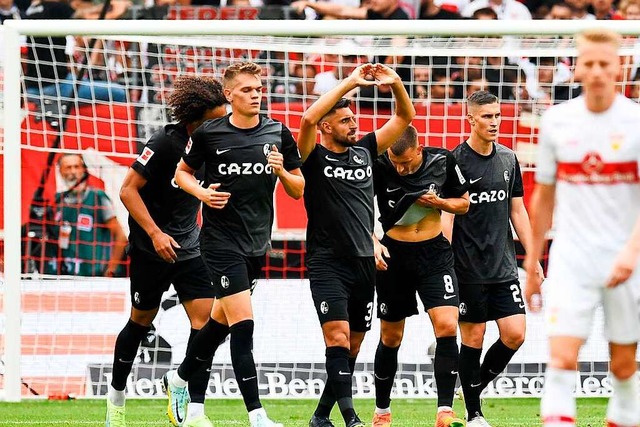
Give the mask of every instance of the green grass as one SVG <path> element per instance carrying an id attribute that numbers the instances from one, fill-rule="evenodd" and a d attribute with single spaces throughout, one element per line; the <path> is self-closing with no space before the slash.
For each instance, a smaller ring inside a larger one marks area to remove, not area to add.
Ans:
<path id="1" fill-rule="evenodd" d="M 54 427 L 67 426 L 104 426 L 105 400 L 44 401 L 40 400 L 28 400 L 20 403 L 0 403 L 0 426 L 50 426 Z M 517 399 L 486 399 L 483 409 L 486 417 L 494 427 L 526 427 L 539 426 L 539 399 Z M 394 427 L 433 426 L 436 401 L 429 399 L 396 399 L 392 405 L 394 416 Z M 306 427 L 309 417 L 315 407 L 315 401 L 307 400 L 264 400 L 264 406 L 272 419 L 284 423 L 285 427 Z M 128 400 L 127 405 L 127 420 L 130 427 L 154 426 L 171 427 L 165 415 L 166 401 L 160 400 Z M 207 413 L 216 426 L 240 426 L 245 427 L 249 425 L 242 401 L 238 400 L 211 400 L 206 401 Z M 603 427 L 606 400 L 597 398 L 578 400 L 579 427 Z M 369 422 L 374 405 L 373 400 L 355 400 L 355 406 L 364 422 Z M 345 425 L 339 420 L 337 411 L 333 412 L 337 427 Z M 460 413 L 464 412 L 457 402 L 455 408 Z"/>

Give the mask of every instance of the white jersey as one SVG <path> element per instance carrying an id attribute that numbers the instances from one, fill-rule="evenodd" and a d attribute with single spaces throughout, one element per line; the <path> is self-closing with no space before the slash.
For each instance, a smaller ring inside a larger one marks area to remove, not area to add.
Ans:
<path id="1" fill-rule="evenodd" d="M 552 107 L 543 116 L 540 127 L 536 179 L 539 184 L 556 184 L 556 199 L 554 215 L 554 227 L 555 233 L 550 255 L 549 277 L 556 268 L 582 275 L 591 286 L 602 286 L 618 253 L 629 239 L 634 226 L 640 215 L 640 181 L 639 176 L 640 154 L 640 106 L 619 94 L 610 108 L 601 114 L 588 111 L 583 96 Z"/>

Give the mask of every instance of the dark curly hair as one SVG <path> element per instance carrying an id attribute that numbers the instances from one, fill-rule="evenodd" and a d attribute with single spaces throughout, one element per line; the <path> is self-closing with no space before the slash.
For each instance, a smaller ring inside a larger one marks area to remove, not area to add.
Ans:
<path id="1" fill-rule="evenodd" d="M 167 102 L 168 106 L 172 109 L 172 113 L 176 120 L 181 123 L 186 124 L 198 121 L 202 119 L 206 111 L 223 105 L 227 102 L 223 92 L 222 84 L 216 78 L 190 75 L 180 76 L 174 81 L 173 91 L 169 96 Z"/>

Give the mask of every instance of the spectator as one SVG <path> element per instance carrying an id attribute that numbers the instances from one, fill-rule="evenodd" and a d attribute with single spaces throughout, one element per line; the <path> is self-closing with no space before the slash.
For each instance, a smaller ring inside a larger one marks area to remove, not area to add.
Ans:
<path id="1" fill-rule="evenodd" d="M 337 66 L 331 71 L 320 73 L 315 76 L 315 84 L 313 92 L 319 95 L 322 95 L 328 92 L 336 86 L 337 86 L 342 79 L 350 75 L 358 65 L 358 55 L 339 55 Z M 344 96 L 351 99 L 356 92 L 352 91 L 348 93 Z"/>
<path id="2" fill-rule="evenodd" d="M 434 68 L 432 71 L 432 80 L 430 86 L 430 95 L 429 97 L 430 101 L 445 102 L 450 102 L 457 99 L 456 92 L 457 84 L 451 77 L 449 71 L 445 68 Z"/>
<path id="3" fill-rule="evenodd" d="M 488 90 L 489 86 L 489 83 L 487 79 L 483 77 L 480 77 L 469 80 L 466 82 L 465 91 L 464 97 L 466 98 L 477 91 Z"/>
<path id="4" fill-rule="evenodd" d="M 592 0 L 591 3 L 594 14 L 597 20 L 609 20 L 613 19 L 616 14 L 616 10 L 613 6 L 614 0 Z"/>
<path id="5" fill-rule="evenodd" d="M 421 0 L 421 4 L 420 8 L 419 19 L 425 19 L 436 20 L 449 19 L 447 20 L 456 19 L 462 19 L 459 13 L 445 9 L 440 6 L 436 4 L 434 0 Z"/>
<path id="6" fill-rule="evenodd" d="M 69 60 L 65 51 L 67 44 L 66 37 L 28 37 L 28 58 L 25 79 L 26 90 L 32 100 L 36 100 L 38 96 L 72 99 L 77 95 L 78 99 L 89 100 L 118 101 L 122 102 L 126 100 L 125 90 L 120 86 L 107 81 L 92 81 L 80 82 L 77 86 L 77 94 L 74 94 L 74 84 L 75 76 L 69 67 Z M 76 0 L 72 4 L 79 8 L 75 10 L 68 4 L 60 0 L 33 0 L 25 14 L 27 19 L 46 19 L 97 18 L 96 12 L 98 6 L 85 6 L 86 2 Z M 113 2 L 114 8 L 107 14 L 106 19 L 114 19 L 126 9 L 128 1 Z M 93 58 L 89 58 L 90 65 Z"/>
<path id="7" fill-rule="evenodd" d="M 409 19 L 408 14 L 399 6 L 399 0 L 371 0 L 358 7 L 344 5 L 339 3 L 322 1 L 320 2 L 313 2 L 306 0 L 299 0 L 291 3 L 291 7 L 297 10 L 299 14 L 303 14 L 306 7 L 310 8 L 323 17 L 342 19 L 385 19 L 389 20 L 404 19 Z"/>
<path id="8" fill-rule="evenodd" d="M 546 15 L 545 15 L 544 19 L 557 20 L 568 20 L 573 19 L 574 12 L 573 7 L 564 1 L 560 1 L 560 2 L 553 4 Z"/>
<path id="9" fill-rule="evenodd" d="M 622 0 L 619 4 L 619 14 L 623 19 L 630 20 L 640 20 L 640 0 Z"/>
<path id="10" fill-rule="evenodd" d="M 629 84 L 629 98 L 635 102 L 640 103 L 640 73 L 636 72 L 636 74 L 634 78 Z"/>
<path id="11" fill-rule="evenodd" d="M 521 64 L 527 76 L 527 90 L 531 98 L 537 102 L 540 106 L 544 105 L 549 106 L 559 102 L 574 98 L 578 94 L 578 89 L 571 85 L 570 81 L 572 77 L 571 72 L 568 66 L 556 57 L 532 57 L 527 61 L 523 61 Z"/>
<path id="12" fill-rule="evenodd" d="M 80 154 L 63 154 L 58 160 L 59 173 L 67 186 L 67 190 L 56 193 L 53 209 L 52 229 L 57 238 L 56 253 L 48 259 L 45 268 L 45 274 L 60 274 L 86 276 L 120 276 L 123 272 L 122 264 L 127 238 L 116 217 L 115 210 L 112 202 L 105 192 L 87 184 L 89 176 L 86 164 Z"/>
<path id="13" fill-rule="evenodd" d="M 412 69 L 413 78 L 411 79 L 412 85 L 411 97 L 415 99 L 427 99 L 429 95 L 429 83 L 431 79 L 431 62 L 429 57 L 416 57 L 414 65 Z"/>
<path id="14" fill-rule="evenodd" d="M 596 18 L 594 15 L 588 12 L 588 8 L 590 4 L 590 0 L 565 0 L 573 9 L 573 19 L 590 20 L 595 20 Z"/>
<path id="15" fill-rule="evenodd" d="M 498 19 L 498 15 L 495 10 L 490 7 L 484 7 L 474 11 L 471 17 L 472 19 L 479 20 L 496 20 Z"/>
<path id="16" fill-rule="evenodd" d="M 528 20 L 532 19 L 531 13 L 529 11 L 526 6 L 516 0 L 474 0 L 467 6 L 463 10 L 461 14 L 464 17 L 472 17 L 474 12 L 479 9 L 489 7 L 495 11 L 499 19 L 504 20 L 506 19 L 511 20 Z"/>
<path id="17" fill-rule="evenodd" d="M 0 0 L 0 24 L 3 24 L 5 20 L 10 19 L 24 19 L 24 14 L 17 6 L 13 0 Z"/>

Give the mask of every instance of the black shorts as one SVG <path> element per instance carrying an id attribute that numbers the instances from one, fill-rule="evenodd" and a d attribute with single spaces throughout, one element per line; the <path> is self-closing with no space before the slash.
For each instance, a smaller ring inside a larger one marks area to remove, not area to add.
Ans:
<path id="1" fill-rule="evenodd" d="M 399 321 L 419 313 L 416 293 L 420 298 L 425 310 L 443 306 L 459 306 L 458 283 L 454 268 L 454 258 L 450 242 L 441 234 L 431 239 L 420 242 L 405 242 L 394 240 L 386 236 L 380 242 L 389 249 L 390 258 L 385 259 L 389 268 L 385 271 L 378 271 L 376 284 L 378 311 L 378 317 L 383 320 L 393 322 Z"/>
<path id="2" fill-rule="evenodd" d="M 349 322 L 350 330 L 358 332 L 365 332 L 371 329 L 371 323 L 373 315 L 373 306 L 375 279 L 375 262 L 374 257 L 341 257 L 322 255 L 315 255 L 307 259 L 311 291 L 318 317 L 321 324 L 329 321 L 344 320 Z"/>
<path id="3" fill-rule="evenodd" d="M 201 248 L 202 256 L 209 271 L 215 292 L 216 298 L 221 298 L 239 293 L 248 290 L 253 291 L 261 274 L 262 268 L 265 262 L 265 256 L 248 256 L 232 251 L 226 251 Z"/>
<path id="4" fill-rule="evenodd" d="M 171 264 L 150 256 L 139 250 L 132 248 L 129 254 L 130 263 L 131 302 L 133 307 L 139 310 L 151 310 L 160 307 L 162 294 L 173 284 L 181 302 L 204 298 L 214 298 L 214 289 L 205 264 L 200 256 Z"/>
<path id="5" fill-rule="evenodd" d="M 519 282 L 516 280 L 511 282 L 496 284 L 460 284 L 460 292 L 459 321 L 475 323 L 484 323 L 488 321 L 495 320 L 518 314 L 525 314 L 525 305 Z"/>

